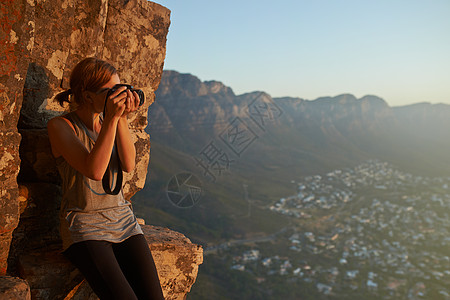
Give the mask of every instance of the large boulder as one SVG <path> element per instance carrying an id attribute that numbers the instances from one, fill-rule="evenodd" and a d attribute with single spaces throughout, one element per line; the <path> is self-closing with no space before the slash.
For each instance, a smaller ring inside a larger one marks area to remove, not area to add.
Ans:
<path id="1" fill-rule="evenodd" d="M 141 225 L 153 256 L 166 300 L 184 299 L 194 283 L 198 272 L 198 266 L 203 262 L 203 250 L 200 246 L 192 244 L 190 240 L 183 235 L 165 228 L 146 225 Z M 22 254 L 19 259 L 19 275 L 26 280 L 30 286 L 33 299 L 76 299 L 80 300 L 97 299 L 89 286 L 78 271 L 61 253 L 60 248 L 56 247 L 47 247 L 44 251 Z"/>
<path id="2" fill-rule="evenodd" d="M 28 283 L 24 280 L 20 278 L 8 276 L 0 276 L 0 299 L 5 300 L 31 300 L 30 289 Z"/>

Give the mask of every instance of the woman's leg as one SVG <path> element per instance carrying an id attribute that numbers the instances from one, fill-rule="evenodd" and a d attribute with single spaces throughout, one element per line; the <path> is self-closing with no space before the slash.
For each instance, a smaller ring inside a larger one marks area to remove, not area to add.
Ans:
<path id="1" fill-rule="evenodd" d="M 153 258 L 145 238 L 142 234 L 139 234 L 131 237 L 121 243 L 113 244 L 113 249 L 117 259 L 125 275 L 136 294 L 139 299 L 148 300 L 152 299 L 157 300 L 164 299 L 159 279 Z"/>
<path id="2" fill-rule="evenodd" d="M 100 299 L 122 299 L 120 300 L 137 299 L 137 298 L 132 288 L 125 277 L 117 261 L 110 242 L 103 241 L 84 241 L 72 245 L 63 253 L 82 273 L 88 282 L 92 289 Z"/>

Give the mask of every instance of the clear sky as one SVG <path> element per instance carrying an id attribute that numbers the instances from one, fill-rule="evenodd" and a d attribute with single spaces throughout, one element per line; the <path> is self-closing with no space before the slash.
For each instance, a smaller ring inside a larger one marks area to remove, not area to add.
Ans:
<path id="1" fill-rule="evenodd" d="M 359 98 L 365 95 L 376 95 L 387 101 L 390 107 L 420 102 L 450 103 L 450 0 L 229 0 L 225 1 L 209 0 L 153 0 L 171 10 L 171 24 L 168 36 L 165 69 L 194 74 L 202 80 L 217 80 L 232 88 L 236 94 L 257 91 L 265 91 L 273 97 L 289 96 L 312 100 L 322 96 L 334 96 L 348 92 Z"/>

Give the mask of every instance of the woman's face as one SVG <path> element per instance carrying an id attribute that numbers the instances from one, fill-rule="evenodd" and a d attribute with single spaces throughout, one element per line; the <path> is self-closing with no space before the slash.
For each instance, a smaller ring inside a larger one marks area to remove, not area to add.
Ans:
<path id="1" fill-rule="evenodd" d="M 121 83 L 120 82 L 119 76 L 116 74 L 114 74 L 109 81 L 104 85 L 95 93 L 91 93 L 93 110 L 97 113 L 103 112 L 103 109 L 105 104 L 106 96 L 109 90 L 117 84 Z"/>

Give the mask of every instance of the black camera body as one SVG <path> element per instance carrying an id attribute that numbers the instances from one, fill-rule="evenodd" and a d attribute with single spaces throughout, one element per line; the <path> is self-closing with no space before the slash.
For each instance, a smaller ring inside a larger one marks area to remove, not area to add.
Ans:
<path id="1" fill-rule="evenodd" d="M 124 86 L 129 90 L 132 92 L 136 92 L 139 97 L 139 106 L 141 106 L 144 104 L 145 98 L 144 93 L 142 90 L 138 89 L 133 89 L 133 86 L 132 86 L 128 84 L 116 84 L 110 89 L 109 90 L 106 96 L 106 99 L 113 93 L 118 89 L 123 86 Z M 119 95 L 127 91 L 125 89 L 123 92 L 119 94 Z"/>

